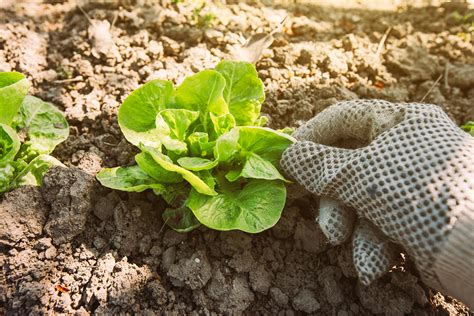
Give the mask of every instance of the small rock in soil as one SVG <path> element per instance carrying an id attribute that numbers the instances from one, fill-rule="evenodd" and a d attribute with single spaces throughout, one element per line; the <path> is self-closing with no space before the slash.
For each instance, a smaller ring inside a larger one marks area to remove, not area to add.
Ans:
<path id="1" fill-rule="evenodd" d="M 151 294 L 152 299 L 152 303 L 155 307 L 159 307 L 162 306 L 167 303 L 167 293 L 161 282 L 158 280 L 151 280 L 146 286 L 146 291 Z"/>
<path id="2" fill-rule="evenodd" d="M 357 278 L 357 272 L 354 265 L 353 261 L 352 252 L 352 247 L 351 243 L 347 243 L 343 245 L 342 244 L 341 250 L 338 255 L 337 260 L 338 265 L 340 268 L 343 274 L 346 278 Z"/>
<path id="3" fill-rule="evenodd" d="M 113 216 L 114 210 L 115 207 L 120 200 L 120 198 L 116 191 L 112 191 L 105 196 L 98 199 L 94 206 L 94 215 L 98 217 L 100 219 L 104 221 Z"/>
<path id="4" fill-rule="evenodd" d="M 162 267 L 164 271 L 168 271 L 172 265 L 173 265 L 176 258 L 176 248 L 174 247 L 170 247 L 163 252 L 162 258 L 162 262 L 161 267 Z"/>
<path id="5" fill-rule="evenodd" d="M 44 255 L 45 259 L 51 260 L 52 259 L 56 257 L 57 253 L 57 249 L 53 246 L 51 246 L 45 251 Z"/>
<path id="6" fill-rule="evenodd" d="M 220 310 L 225 310 L 223 307 L 226 306 L 229 312 L 233 313 L 245 311 L 249 306 L 255 299 L 253 292 L 249 288 L 247 280 L 243 276 L 238 276 L 232 281 L 232 285 L 227 302 L 224 306 L 221 305 Z"/>
<path id="7" fill-rule="evenodd" d="M 255 260 L 250 251 L 247 250 L 242 253 L 235 253 L 234 257 L 229 261 L 229 266 L 234 269 L 239 273 L 244 272 L 250 272 L 255 263 Z"/>
<path id="8" fill-rule="evenodd" d="M 276 303 L 279 307 L 286 308 L 288 305 L 289 300 L 288 296 L 284 293 L 278 288 L 274 287 L 273 286 L 270 290 L 270 295 L 271 297 Z"/>
<path id="9" fill-rule="evenodd" d="M 80 159 L 78 164 L 77 167 L 87 173 L 94 176 L 95 175 L 101 170 L 102 166 L 102 159 L 98 154 L 94 152 L 89 151 L 84 153 L 84 154 Z"/>
<path id="10" fill-rule="evenodd" d="M 320 305 L 316 298 L 315 299 L 314 293 L 310 290 L 306 289 L 302 289 L 293 299 L 293 300 L 292 304 L 295 309 L 306 313 L 312 313 L 320 309 Z"/>
<path id="11" fill-rule="evenodd" d="M 272 282 L 272 275 L 266 270 L 262 264 L 257 264 L 256 268 L 251 270 L 249 274 L 249 280 L 251 288 L 256 292 L 265 295 L 267 294 Z"/>
<path id="12" fill-rule="evenodd" d="M 34 247 L 35 250 L 43 251 L 47 249 L 52 246 L 51 239 L 52 238 L 40 238 L 36 243 Z"/>
<path id="13" fill-rule="evenodd" d="M 181 282 L 186 286 L 192 290 L 200 289 L 204 287 L 207 283 L 211 277 L 211 267 L 204 252 L 198 251 L 190 258 L 181 260 L 175 264 L 171 265 L 167 273 L 170 278 L 175 279 Z M 182 283 L 177 283 L 179 287 Z"/>
<path id="14" fill-rule="evenodd" d="M 164 246 L 168 247 L 175 246 L 184 241 L 187 239 L 187 234 L 181 233 L 179 233 L 171 229 L 170 229 L 165 232 L 165 234 L 163 238 L 163 242 Z"/>

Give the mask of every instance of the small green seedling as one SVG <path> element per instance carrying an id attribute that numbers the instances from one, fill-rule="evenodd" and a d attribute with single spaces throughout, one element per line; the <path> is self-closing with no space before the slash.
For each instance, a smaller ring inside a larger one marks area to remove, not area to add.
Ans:
<path id="1" fill-rule="evenodd" d="M 118 112 L 119 125 L 126 139 L 142 150 L 135 157 L 136 165 L 104 169 L 97 175 L 97 179 L 106 187 L 129 192 L 140 192 L 150 188 L 171 206 L 162 214 L 165 222 L 177 231 L 187 232 L 202 224 L 216 230 L 240 230 L 251 233 L 260 232 L 273 226 L 280 218 L 286 199 L 285 179 L 278 169 L 279 160 L 284 150 L 296 140 L 287 134 L 263 127 L 267 119 L 259 115 L 264 98 L 264 89 L 253 64 L 242 62 L 223 61 L 212 70 L 205 70 L 187 78 L 175 89 L 170 81 L 153 80 L 136 89 L 125 99 Z"/>
<path id="2" fill-rule="evenodd" d="M 60 111 L 52 105 L 32 96 L 28 96 L 29 83 L 22 74 L 15 72 L 1 72 L 0 77 L 0 194 L 23 185 L 40 185 L 44 174 L 52 165 L 62 165 L 58 160 L 49 155 L 57 145 L 68 137 L 69 131 L 68 123 Z"/>
<path id="3" fill-rule="evenodd" d="M 461 126 L 462 129 L 469 133 L 473 136 L 474 136 L 474 121 L 470 121 Z"/>
<path id="4" fill-rule="evenodd" d="M 194 19 L 197 26 L 202 29 L 206 29 L 212 26 L 213 22 L 217 19 L 216 15 L 211 12 L 203 13 L 206 3 L 204 0 L 201 5 L 193 10 L 193 19 Z"/>

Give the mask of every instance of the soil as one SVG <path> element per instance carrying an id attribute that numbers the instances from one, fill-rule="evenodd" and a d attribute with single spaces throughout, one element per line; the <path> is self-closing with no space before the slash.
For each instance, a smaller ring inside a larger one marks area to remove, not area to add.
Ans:
<path id="1" fill-rule="evenodd" d="M 70 168 L 55 168 L 46 175 L 43 188 L 23 187 L 0 197 L 0 241 L 2 276 L 0 280 L 0 314 L 76 314 L 239 314 L 294 315 L 304 313 L 339 316 L 380 314 L 395 315 L 469 314 L 465 306 L 428 288 L 421 282 L 410 258 L 367 288 L 358 283 L 352 262 L 350 244 L 331 248 L 313 219 L 317 216 L 318 199 L 293 185 L 281 221 L 272 229 L 252 236 L 238 231 L 217 232 L 202 227 L 188 234 L 178 234 L 164 225 L 160 215 L 166 204 L 150 192 L 129 194 L 110 190 L 97 185 L 93 175 L 102 167 L 130 164 L 136 151 L 121 135 L 116 119 L 116 111 L 121 102 L 133 89 L 153 78 L 167 79 L 179 83 L 185 76 L 215 65 L 219 60 L 230 57 L 241 37 L 270 31 L 286 16 L 290 17 L 256 66 L 265 85 L 266 99 L 262 112 L 270 117 L 270 127 L 298 126 L 339 99 L 378 98 L 400 102 L 422 100 L 442 106 L 457 123 L 474 120 L 474 55 L 472 31 L 468 29 L 474 12 L 457 3 L 435 7 L 401 8 L 397 11 L 376 11 L 325 7 L 309 4 L 273 4 L 265 3 L 207 4 L 202 7 L 178 1 L 82 1 L 82 8 L 103 30 L 91 29 L 91 24 L 73 1 L 59 1 L 12 2 L 0 10 L 0 71 L 23 71 L 32 83 L 31 93 L 53 103 L 63 110 L 71 126 L 71 137 L 53 153 Z"/>

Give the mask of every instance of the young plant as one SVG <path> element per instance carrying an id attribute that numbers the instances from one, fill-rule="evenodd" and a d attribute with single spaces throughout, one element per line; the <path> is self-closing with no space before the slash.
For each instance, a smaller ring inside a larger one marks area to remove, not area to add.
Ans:
<path id="1" fill-rule="evenodd" d="M 467 122 L 463 125 L 460 127 L 464 130 L 469 133 L 473 136 L 474 136 L 474 121 L 470 121 L 468 122 Z"/>
<path id="2" fill-rule="evenodd" d="M 69 130 L 68 123 L 59 110 L 52 105 L 32 96 L 28 96 L 29 83 L 22 74 L 15 72 L 1 72 L 0 77 L 0 194 L 23 185 L 40 185 L 44 173 L 53 165 L 62 165 L 59 161 L 48 154 L 52 152 L 56 145 L 68 138 Z"/>
<path id="3" fill-rule="evenodd" d="M 126 139 L 142 150 L 135 157 L 136 165 L 104 169 L 97 175 L 97 179 L 106 187 L 129 192 L 140 192 L 150 188 L 171 206 L 162 214 L 165 222 L 177 231 L 184 232 L 192 230 L 201 224 L 216 230 L 240 230 L 251 233 L 256 233 L 272 227 L 279 220 L 286 198 L 285 179 L 278 170 L 278 163 L 282 153 L 295 140 L 285 133 L 262 127 L 266 122 L 266 118 L 259 115 L 264 96 L 263 85 L 252 63 L 223 61 L 212 70 L 205 70 L 185 79 L 181 85 L 175 89 L 170 81 L 153 80 L 136 89 L 125 99 L 118 112 L 119 125 Z"/>

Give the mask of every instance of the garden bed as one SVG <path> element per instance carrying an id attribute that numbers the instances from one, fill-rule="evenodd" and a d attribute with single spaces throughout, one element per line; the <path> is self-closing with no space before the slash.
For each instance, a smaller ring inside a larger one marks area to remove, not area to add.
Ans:
<path id="1" fill-rule="evenodd" d="M 41 313 L 90 314 L 212 313 L 289 314 L 304 312 L 325 315 L 413 314 L 428 315 L 432 313 L 468 314 L 466 307 L 452 299 L 430 290 L 420 280 L 410 258 L 367 288 L 359 284 L 352 264 L 350 244 L 330 248 L 314 220 L 317 215 L 318 200 L 295 185 L 289 187 L 288 199 L 282 218 L 274 228 L 254 235 L 236 231 L 218 232 L 201 227 L 187 234 L 176 233 L 164 224 L 160 216 L 166 204 L 151 192 L 129 193 L 114 191 L 99 186 L 94 177 L 101 168 L 131 164 L 137 150 L 122 137 L 116 118 L 118 106 L 129 93 L 148 80 L 159 78 L 180 83 L 186 76 L 216 65 L 221 59 L 230 58 L 234 48 L 239 47 L 239 32 L 246 36 L 271 31 L 287 15 L 287 21 L 270 48 L 265 51 L 256 68 L 265 86 L 266 99 L 262 109 L 272 128 L 296 127 L 339 99 L 378 98 L 396 102 L 421 101 L 441 105 L 458 124 L 474 119 L 474 52 L 468 14 L 474 14 L 458 4 L 435 7 L 404 9 L 400 12 L 322 7 L 309 4 L 285 5 L 242 4 L 200 6 L 170 3 L 133 5 L 125 1 L 121 6 L 104 3 L 86 4 L 82 7 L 91 18 L 113 22 L 111 30 L 115 48 L 105 55 L 95 51 L 88 34 L 89 22 L 73 1 L 52 1 L 56 4 L 15 4 L 0 10 L 0 71 L 20 71 L 32 82 L 31 94 L 53 103 L 63 110 L 71 128 L 68 140 L 57 147 L 53 154 L 70 168 L 55 168 L 47 174 L 42 188 L 24 187 L 5 194 L 0 200 L 0 243 L 2 268 L 0 313 L 14 314 Z"/>

